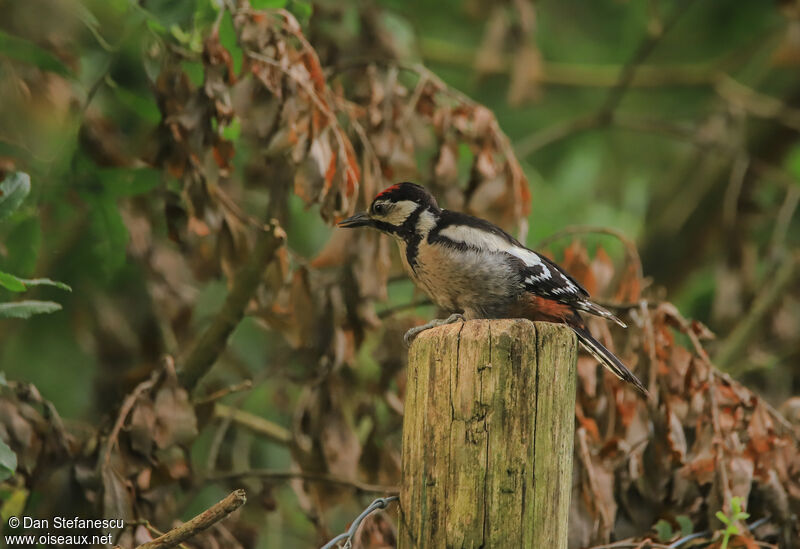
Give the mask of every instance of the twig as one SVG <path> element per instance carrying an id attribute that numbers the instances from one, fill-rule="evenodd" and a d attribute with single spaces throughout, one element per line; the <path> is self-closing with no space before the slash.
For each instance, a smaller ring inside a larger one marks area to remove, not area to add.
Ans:
<path id="1" fill-rule="evenodd" d="M 786 239 L 789 227 L 795 212 L 800 204 L 800 188 L 796 185 L 791 185 L 788 188 L 783 202 L 778 211 L 776 218 L 770 243 L 770 250 L 772 257 L 779 253 Z"/>
<path id="2" fill-rule="evenodd" d="M 127 525 L 144 526 L 152 534 L 156 536 L 163 536 L 165 532 L 163 532 L 151 524 L 149 520 L 142 518 L 138 519 L 138 520 L 126 523 Z M 176 546 L 182 549 L 187 549 L 187 545 L 181 543 Z"/>
<path id="3" fill-rule="evenodd" d="M 660 33 L 651 35 L 641 42 L 628 63 L 624 67 L 617 84 L 609 93 L 600 111 L 606 115 L 610 115 L 616 110 L 635 76 L 639 66 L 654 50 L 659 43 L 679 21 L 693 3 L 689 0 L 685 0 L 675 8 L 669 19 L 664 24 Z"/>
<path id="4" fill-rule="evenodd" d="M 291 433 L 283 427 L 262 417 L 256 415 L 221 403 L 215 403 L 214 416 L 218 418 L 229 419 L 235 423 L 265 438 L 283 445 L 288 445 L 292 439 Z"/>
<path id="5" fill-rule="evenodd" d="M 594 113 L 563 123 L 555 125 L 540 132 L 533 134 L 519 142 L 516 147 L 517 154 L 522 158 L 551 143 L 562 139 L 570 135 L 595 128 L 609 125 L 613 120 L 615 113 L 625 94 L 633 82 L 640 65 L 650 55 L 657 45 L 668 33 L 685 13 L 688 7 L 693 3 L 689 0 L 684 0 L 682 4 L 677 7 L 668 21 L 664 24 L 660 33 L 649 36 L 641 42 L 628 63 L 622 68 L 616 83 L 609 92 L 602 106 Z"/>
<path id="6" fill-rule="evenodd" d="M 800 261 L 796 255 L 789 254 L 778 268 L 773 278 L 760 295 L 756 297 L 749 313 L 737 323 L 729 335 L 721 344 L 715 356 L 715 363 L 722 369 L 731 364 L 744 350 L 747 344 L 763 323 L 771 308 L 784 297 L 786 288 L 795 281 L 795 275 Z"/>
<path id="7" fill-rule="evenodd" d="M 608 227 L 576 226 L 569 226 L 540 241 L 537 245 L 538 248 L 543 248 L 549 245 L 556 240 L 568 236 L 583 234 L 602 234 L 612 236 L 618 239 L 624 246 L 627 260 L 633 262 L 636 269 L 637 277 L 640 281 L 643 277 L 643 269 L 641 259 L 635 243 L 623 232 L 613 228 Z M 637 302 L 636 306 L 640 305 Z"/>
<path id="8" fill-rule="evenodd" d="M 399 499 L 398 495 L 385 498 L 379 498 L 372 502 L 352 523 L 348 531 L 335 537 L 323 546 L 321 549 L 333 549 L 340 541 L 345 541 L 344 548 L 349 549 L 352 545 L 352 539 L 361 523 L 367 516 L 376 510 L 386 508 L 388 504 Z"/>
<path id="9" fill-rule="evenodd" d="M 660 301 L 643 299 L 638 301 L 622 302 L 599 299 L 592 299 L 597 304 L 603 307 L 617 311 L 622 311 L 644 307 L 645 309 L 656 308 L 663 302 Z"/>
<path id="10" fill-rule="evenodd" d="M 233 421 L 233 414 L 229 414 L 228 416 L 223 418 L 214 433 L 206 460 L 206 471 L 210 472 L 215 469 L 216 465 L 222 445 L 228 430 Z M 246 394 L 240 394 L 236 401 L 235 405 L 230 409 L 237 410 L 240 408 L 244 401 Z M 216 413 L 216 404 L 214 410 Z"/>
<path id="11" fill-rule="evenodd" d="M 220 389 L 209 394 L 195 399 L 193 401 L 195 405 L 205 404 L 213 402 L 231 394 L 250 390 L 253 386 L 252 381 L 248 379 L 234 385 Z"/>
<path id="12" fill-rule="evenodd" d="M 118 442 L 119 433 L 124 425 L 125 421 L 132 410 L 134 405 L 141 395 L 150 390 L 158 380 L 163 372 L 163 370 L 159 369 L 154 371 L 149 379 L 139 383 L 131 393 L 125 398 L 119 412 L 118 416 L 106 442 L 106 446 L 103 453 L 103 458 L 99 465 L 104 466 L 109 466 L 111 453 Z"/>
<path id="13" fill-rule="evenodd" d="M 250 469 L 252 470 L 217 473 L 209 475 L 206 480 L 212 482 L 216 482 L 254 478 L 265 480 L 280 480 L 301 479 L 307 481 L 350 487 L 364 493 L 374 493 L 395 494 L 399 493 L 399 486 L 394 486 L 370 484 L 353 479 L 349 479 L 321 473 L 311 473 L 302 471 L 259 469 Z"/>
<path id="14" fill-rule="evenodd" d="M 648 348 L 647 350 L 650 363 L 648 385 L 648 391 L 652 397 L 653 401 L 653 405 L 657 405 L 659 396 L 657 389 L 657 380 L 658 364 L 656 346 L 656 341 L 654 328 L 652 320 L 646 301 L 642 300 L 640 304 L 640 309 L 643 319 L 643 326 Z"/>
<path id="15" fill-rule="evenodd" d="M 167 549 L 176 546 L 189 539 L 218 522 L 246 503 L 246 495 L 244 489 L 238 489 L 219 502 L 182 525 L 149 542 L 138 546 L 137 549 Z"/>
<path id="16" fill-rule="evenodd" d="M 592 113 L 570 120 L 560 122 L 537 132 L 533 133 L 517 142 L 515 149 L 518 156 L 523 158 L 555 142 L 560 141 L 574 134 L 583 132 L 587 130 L 601 127 L 607 124 L 609 121 L 598 113 Z"/>
<path id="17" fill-rule="evenodd" d="M 404 303 L 389 307 L 377 313 L 378 318 L 383 319 L 393 315 L 398 312 L 422 306 L 433 305 L 432 301 L 426 298 L 421 298 Z"/>
<path id="18" fill-rule="evenodd" d="M 624 540 L 616 542 L 602 545 L 594 546 L 588 549 L 635 549 L 643 546 L 643 542 L 639 542 Z M 654 542 L 648 539 L 644 540 L 647 544 L 643 547 L 648 547 L 652 549 L 669 549 L 669 546 Z"/>
<path id="19" fill-rule="evenodd" d="M 621 73 L 625 67 L 618 64 L 580 64 L 556 62 L 544 60 L 541 65 L 541 72 L 538 76 L 538 82 L 545 85 L 608 88 L 618 85 Z M 629 87 L 647 88 L 669 86 L 707 86 L 713 84 L 714 69 L 722 60 L 694 64 L 650 65 L 639 65 Z M 440 64 L 473 68 L 476 56 L 476 49 L 461 47 L 450 41 L 421 37 L 418 41 L 423 60 Z M 491 69 L 494 74 L 510 73 L 512 63 L 512 55 L 504 55 L 496 66 Z M 381 62 L 371 57 L 347 63 L 360 65 Z M 350 67 L 340 65 L 337 69 L 341 71 Z"/>
<path id="20" fill-rule="evenodd" d="M 773 119 L 778 123 L 795 130 L 800 130 L 800 110 L 790 107 L 780 100 L 754 90 L 723 73 L 719 73 L 714 87 L 718 95 L 728 103 L 744 109 L 749 114 L 758 118 Z"/>
<path id="21" fill-rule="evenodd" d="M 744 181 L 748 171 L 750 163 L 749 155 L 744 154 L 737 155 L 732 166 L 728 185 L 725 192 L 723 200 L 723 211 L 722 215 L 724 223 L 728 227 L 733 227 L 736 221 L 737 207 Z"/>
<path id="22" fill-rule="evenodd" d="M 285 234 L 275 221 L 271 221 L 259 234 L 249 260 L 239 271 L 222 307 L 208 328 L 201 334 L 189 353 L 178 374 L 181 384 L 190 391 L 196 386 L 199 381 L 211 368 L 226 345 L 229 336 L 244 316 L 246 307 L 259 285 L 263 273 L 277 250 L 285 239 Z"/>
<path id="23" fill-rule="evenodd" d="M 695 539 L 707 536 L 710 536 L 714 533 L 710 530 L 706 530 L 701 532 L 689 534 L 671 543 L 668 547 L 668 549 L 675 549 L 688 542 Z M 748 531 L 751 531 L 767 522 L 771 518 L 767 516 L 759 519 L 748 525 L 747 526 Z"/>
<path id="24" fill-rule="evenodd" d="M 67 430 L 62 419 L 54 405 L 49 401 L 43 398 L 36 386 L 31 383 L 14 381 L 9 380 L 7 383 L 8 387 L 13 390 L 18 399 L 29 404 L 36 404 L 42 407 L 42 415 L 48 421 L 49 427 L 55 435 L 55 438 L 65 455 L 71 456 L 74 452 L 74 438 Z"/>

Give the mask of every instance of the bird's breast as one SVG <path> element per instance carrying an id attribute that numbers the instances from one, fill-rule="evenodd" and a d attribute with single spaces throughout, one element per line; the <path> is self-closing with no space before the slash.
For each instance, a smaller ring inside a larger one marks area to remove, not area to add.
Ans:
<path id="1" fill-rule="evenodd" d="M 424 239 L 416 245 L 416 249 L 410 262 L 407 243 L 400 241 L 400 251 L 404 266 L 412 279 L 438 306 L 449 311 L 459 311 L 472 318 L 493 317 L 504 317 L 522 290 L 520 276 L 507 259 L 506 254 L 489 252 L 478 250 L 467 250 L 427 243 Z"/>

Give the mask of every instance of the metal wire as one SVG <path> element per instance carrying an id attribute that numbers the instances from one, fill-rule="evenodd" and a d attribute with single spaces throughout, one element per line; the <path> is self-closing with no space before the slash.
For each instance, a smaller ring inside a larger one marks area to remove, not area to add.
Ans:
<path id="1" fill-rule="evenodd" d="M 321 549 L 333 549 L 340 541 L 345 541 L 342 549 L 350 549 L 352 546 L 352 539 L 361 523 L 367 516 L 376 510 L 386 508 L 388 504 L 399 499 L 399 496 L 389 496 L 391 497 L 379 498 L 373 501 L 353 522 L 347 532 L 338 535 L 325 544 Z"/>

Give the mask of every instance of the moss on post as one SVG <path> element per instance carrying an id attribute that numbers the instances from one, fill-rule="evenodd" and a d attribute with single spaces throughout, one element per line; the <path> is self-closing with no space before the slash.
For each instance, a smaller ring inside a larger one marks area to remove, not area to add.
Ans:
<path id="1" fill-rule="evenodd" d="M 438 327 L 422 333 L 411 346 L 403 430 L 400 535 L 400 548 L 488 547 L 567 548 L 567 523 L 571 485 L 577 340 L 569 328 L 547 323 L 535 323 L 525 320 L 481 320 Z"/>

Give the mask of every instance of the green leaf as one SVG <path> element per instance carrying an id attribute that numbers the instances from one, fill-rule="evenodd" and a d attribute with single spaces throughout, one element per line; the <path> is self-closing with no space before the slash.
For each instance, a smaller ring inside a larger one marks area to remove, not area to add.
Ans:
<path id="1" fill-rule="evenodd" d="M 0 30 L 0 52 L 3 56 L 34 65 L 39 68 L 47 71 L 54 72 L 66 77 L 70 77 L 72 72 L 60 59 L 47 50 L 26 39 L 10 34 Z"/>
<path id="2" fill-rule="evenodd" d="M 7 217 L 18 208 L 30 191 L 30 179 L 27 173 L 20 172 L 14 172 L 8 176 L 5 180 L 0 183 L 0 222 Z M 2 44 L 0 44 L 0 52 L 2 49 Z"/>
<path id="3" fill-rule="evenodd" d="M 726 525 L 729 525 L 731 521 L 730 520 L 722 511 L 717 511 L 715 514 L 716 518 Z"/>
<path id="4" fill-rule="evenodd" d="M 287 0 L 251 0 L 250 4 L 253 9 L 258 10 L 274 9 L 278 9 L 286 7 Z"/>
<path id="5" fill-rule="evenodd" d="M 199 62 L 189 61 L 185 61 L 181 63 L 181 65 L 192 84 L 199 87 L 203 84 L 204 78 L 204 72 L 205 70 L 203 64 Z"/>
<path id="6" fill-rule="evenodd" d="M 226 11 L 219 26 L 219 37 L 220 43 L 231 54 L 234 74 L 240 74 L 243 61 L 243 52 L 238 43 L 238 38 L 230 12 Z M 253 9 L 259 9 L 254 6 Z M 284 7 L 282 5 L 278 7 Z"/>
<path id="7" fill-rule="evenodd" d="M 690 518 L 686 515 L 677 515 L 675 518 L 679 525 L 681 530 L 681 536 L 684 537 L 692 534 L 694 530 L 694 526 Z"/>
<path id="8" fill-rule="evenodd" d="M 0 271 L 0 286 L 14 292 L 24 292 L 26 288 L 25 284 L 18 278 L 13 275 Z"/>
<path id="9" fill-rule="evenodd" d="M 17 456 L 5 442 L 0 438 L 0 482 L 10 477 L 15 473 L 17 465 Z"/>
<path id="10" fill-rule="evenodd" d="M 222 135 L 225 139 L 231 141 L 237 141 L 241 133 L 241 125 L 238 118 L 235 117 L 222 131 Z"/>
<path id="11" fill-rule="evenodd" d="M 7 523 L 9 518 L 13 516 L 21 516 L 24 512 L 25 506 L 28 499 L 29 493 L 26 489 L 20 487 L 16 487 L 12 489 L 0 489 L 0 520 L 3 524 Z"/>
<path id="12" fill-rule="evenodd" d="M 12 318 L 27 319 L 34 315 L 50 313 L 60 310 L 62 308 L 60 304 L 49 301 L 44 301 L 26 300 L 24 301 L 5 303 L 0 303 L 0 318 Z"/>
<path id="13" fill-rule="evenodd" d="M 0 260 L 0 268 L 7 272 L 12 272 L 19 276 L 30 276 L 35 270 L 42 239 L 40 220 L 37 216 L 33 215 L 22 219 L 7 235 L 3 243 L 5 247 L 7 256 Z"/>
<path id="14" fill-rule="evenodd" d="M 153 125 L 158 124 L 161 119 L 161 114 L 152 96 L 135 92 L 116 82 L 111 81 L 109 77 L 110 84 L 109 85 L 118 101 L 124 106 L 129 109 L 144 121 Z"/>
<path id="15" fill-rule="evenodd" d="M 71 292 L 72 288 L 68 285 L 62 282 L 57 281 L 47 278 L 37 278 L 35 279 L 17 279 L 21 282 L 27 287 L 34 286 L 51 286 L 66 291 Z"/>
<path id="16" fill-rule="evenodd" d="M 125 264 L 127 242 L 129 236 L 118 210 L 117 204 L 113 197 L 102 196 L 98 197 L 86 198 L 90 203 L 90 229 L 95 242 L 94 252 L 97 256 L 97 260 L 102 266 L 107 276 L 112 276 Z"/>
<path id="17" fill-rule="evenodd" d="M 795 144 L 786 155 L 784 162 L 786 170 L 797 180 L 800 180 L 800 144 Z"/>
<path id="18" fill-rule="evenodd" d="M 663 542 L 667 542 L 670 541 L 674 534 L 672 526 L 669 522 L 661 518 L 653 527 L 659 540 Z"/>
<path id="19" fill-rule="evenodd" d="M 97 170 L 97 174 L 107 191 L 112 195 L 116 197 L 128 197 L 143 194 L 157 187 L 160 182 L 160 176 L 159 172 L 151 168 L 141 167 L 143 168 L 106 168 Z"/>
<path id="20" fill-rule="evenodd" d="M 0 286 L 2 286 L 9 290 L 16 292 L 24 292 L 29 286 L 52 286 L 67 291 L 72 291 L 70 287 L 62 282 L 54 281 L 48 278 L 25 279 L 19 278 L 11 274 L 0 271 Z"/>
<path id="21" fill-rule="evenodd" d="M 286 9 L 292 13 L 298 20 L 302 24 L 307 24 L 313 12 L 313 7 L 311 2 L 300 0 L 289 0 L 286 4 Z"/>

